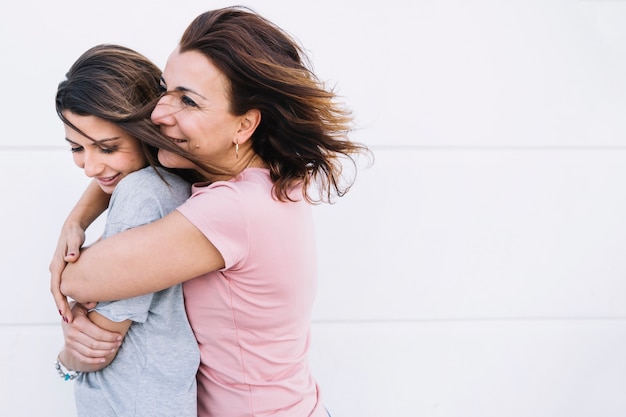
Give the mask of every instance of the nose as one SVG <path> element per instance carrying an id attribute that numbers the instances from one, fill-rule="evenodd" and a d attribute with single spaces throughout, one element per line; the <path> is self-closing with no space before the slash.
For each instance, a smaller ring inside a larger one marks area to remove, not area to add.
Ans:
<path id="1" fill-rule="evenodd" d="M 88 150 L 90 151 L 85 151 L 83 159 L 83 165 L 82 167 L 86 175 L 91 178 L 95 177 L 99 175 L 103 172 L 104 165 L 101 160 L 98 154 L 99 150 L 93 150 L 95 151 Z"/>
<path id="2" fill-rule="evenodd" d="M 170 125 L 174 123 L 173 116 L 177 109 L 173 102 L 174 98 L 175 97 L 169 96 L 167 94 L 160 98 L 151 114 L 151 119 L 154 124 L 159 125 Z"/>

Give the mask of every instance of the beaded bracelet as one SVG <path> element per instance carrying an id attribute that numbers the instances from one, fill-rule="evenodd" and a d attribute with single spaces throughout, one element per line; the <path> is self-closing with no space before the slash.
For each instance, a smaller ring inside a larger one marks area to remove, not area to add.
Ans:
<path id="1" fill-rule="evenodd" d="M 74 371 L 65 372 L 63 367 L 58 358 L 58 356 L 55 363 L 55 368 L 59 374 L 61 378 L 65 380 L 65 381 L 72 380 L 78 377 L 81 373 L 82 372 Z"/>

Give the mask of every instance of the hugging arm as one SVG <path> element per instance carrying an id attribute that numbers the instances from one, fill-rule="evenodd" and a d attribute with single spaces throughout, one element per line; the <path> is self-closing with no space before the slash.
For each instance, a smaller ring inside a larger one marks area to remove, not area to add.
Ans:
<path id="1" fill-rule="evenodd" d="M 74 319 L 66 296 L 59 291 L 61 275 L 68 262 L 75 262 L 79 257 L 80 251 L 85 239 L 85 229 L 107 209 L 110 195 L 104 193 L 96 182 L 92 181 L 68 216 L 62 227 L 55 251 L 49 266 L 49 270 L 51 274 L 51 290 L 54 300 L 59 312 L 64 319 L 70 322 Z"/>
<path id="2" fill-rule="evenodd" d="M 85 240 L 85 229 L 106 210 L 111 196 L 103 192 L 98 184 L 92 181 L 68 216 L 62 227 L 55 251 L 49 267 L 51 275 L 51 291 L 59 312 L 64 317 L 63 329 L 65 344 L 63 349 L 59 355 L 59 360 L 68 368 L 79 371 L 92 371 L 102 369 L 111 361 L 116 353 L 125 333 L 124 328 L 108 327 L 109 331 L 93 323 L 90 319 L 95 313 L 88 314 L 87 309 L 84 305 L 77 303 L 70 306 L 65 295 L 60 292 L 60 281 L 62 272 L 68 263 L 75 262 L 79 257 L 81 248 Z"/>
<path id="3" fill-rule="evenodd" d="M 60 292 L 79 301 L 87 301 L 91 300 L 108 301 L 127 298 L 159 291 L 201 275 L 224 267 L 224 259 L 214 245 L 185 217 L 176 210 L 162 218 L 152 223 L 130 229 L 98 242 L 85 249 L 76 262 L 68 264 L 62 274 Z"/>

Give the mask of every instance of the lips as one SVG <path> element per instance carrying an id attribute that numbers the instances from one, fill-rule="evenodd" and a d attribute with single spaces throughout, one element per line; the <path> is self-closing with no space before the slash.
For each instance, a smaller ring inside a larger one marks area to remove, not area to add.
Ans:
<path id="1" fill-rule="evenodd" d="M 100 184 L 106 186 L 110 186 L 114 184 L 117 180 L 120 174 L 119 173 L 115 175 L 108 177 L 98 177 L 97 180 Z"/>

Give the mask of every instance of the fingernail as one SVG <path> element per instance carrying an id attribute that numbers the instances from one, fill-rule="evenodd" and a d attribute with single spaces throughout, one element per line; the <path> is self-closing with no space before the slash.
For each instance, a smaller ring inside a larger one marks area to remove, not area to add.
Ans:
<path id="1" fill-rule="evenodd" d="M 64 316 L 63 317 L 63 321 L 67 323 L 68 323 L 68 319 Z"/>
<path id="2" fill-rule="evenodd" d="M 69 253 L 68 252 L 67 256 L 75 256 L 75 253 L 73 252 Z"/>
<path id="3" fill-rule="evenodd" d="M 63 316 L 62 311 L 59 309 L 58 311 L 61 316 Z"/>

